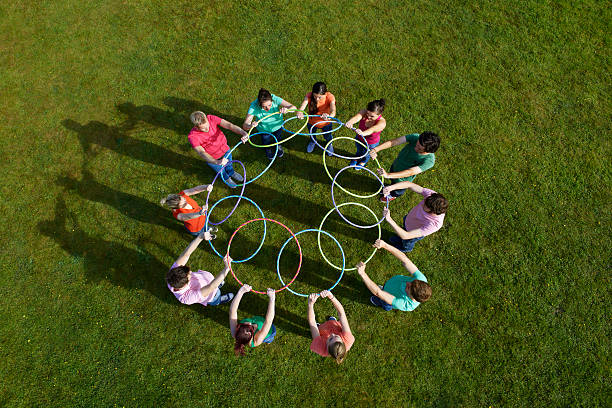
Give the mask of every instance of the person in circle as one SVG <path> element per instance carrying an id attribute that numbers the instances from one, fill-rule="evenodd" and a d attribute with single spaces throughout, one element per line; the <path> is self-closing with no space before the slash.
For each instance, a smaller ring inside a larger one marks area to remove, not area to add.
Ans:
<path id="1" fill-rule="evenodd" d="M 238 321 L 237 314 L 240 302 L 244 294 L 252 290 L 250 285 L 244 284 L 238 291 L 229 309 L 229 322 L 231 334 L 235 341 L 234 351 L 237 356 L 242 356 L 246 354 L 245 349 L 246 345 L 252 347 L 256 347 L 264 343 L 268 344 L 272 342 L 276 334 L 276 328 L 273 323 L 275 312 L 275 290 L 268 288 L 267 293 L 269 300 L 267 312 L 265 318 L 260 316 L 255 316 Z"/>
<path id="2" fill-rule="evenodd" d="M 394 183 L 406 181 L 413 181 L 417 174 L 421 173 L 433 167 L 435 163 L 435 153 L 438 149 L 440 145 L 440 137 L 435 133 L 427 131 L 420 134 L 412 134 L 400 137 L 383 143 L 371 150 L 370 155 L 373 159 L 377 157 L 378 152 L 398 145 L 405 144 L 403 148 L 399 153 L 388 172 L 381 168 L 376 171 L 379 175 L 391 180 Z M 382 202 L 391 201 L 404 194 L 405 189 L 400 188 L 392 190 L 389 196 L 382 195 L 379 200 Z"/>
<path id="3" fill-rule="evenodd" d="M 172 211 L 172 215 L 178 220 L 183 222 L 185 227 L 192 236 L 197 236 L 205 229 L 207 206 L 201 207 L 191 196 L 206 191 L 210 192 L 213 188 L 212 184 L 209 185 L 202 185 L 183 190 L 178 194 L 170 194 L 166 197 L 160 200 L 160 204 L 169 207 Z"/>
<path id="4" fill-rule="evenodd" d="M 383 188 L 383 195 L 388 196 L 393 190 L 400 189 L 407 189 L 419 194 L 424 198 L 404 216 L 401 228 L 392 218 L 389 208 L 383 208 L 383 215 L 385 219 L 397 234 L 390 237 L 389 242 L 395 247 L 403 252 L 411 252 L 415 244 L 426 236 L 438 231 L 443 225 L 444 220 L 448 205 L 448 200 L 441 194 L 408 181 L 403 181 Z"/>
<path id="5" fill-rule="evenodd" d="M 356 153 L 356 157 L 364 156 L 367 151 L 373 149 L 379 145 L 381 132 L 386 128 L 386 120 L 382 116 L 385 106 L 385 99 L 381 98 L 368 103 L 367 107 L 359 112 L 345 123 L 346 128 L 354 128 L 355 123 L 359 123 L 358 128 L 354 130 L 357 134 L 355 139 L 362 143 L 355 143 L 357 149 Z M 365 166 L 370 159 L 370 153 L 363 157 L 356 159 L 350 161 L 349 165 L 362 167 Z M 367 148 L 362 145 L 367 145 Z"/>
<path id="6" fill-rule="evenodd" d="M 408 276 L 402 275 L 396 275 L 391 278 L 382 286 L 378 285 L 372 281 L 365 271 L 366 267 L 365 262 L 360 262 L 357 266 L 357 272 L 372 295 L 370 298 L 371 303 L 376 306 L 388 311 L 395 309 L 403 311 L 413 311 L 422 303 L 430 299 L 432 292 L 431 288 L 425 276 L 405 254 L 393 246 L 388 244 L 378 238 L 373 245 L 376 249 L 385 249 L 398 259 L 403 265 L 409 274 Z"/>
<path id="7" fill-rule="evenodd" d="M 283 115 L 290 109 L 297 109 L 294 105 L 271 93 L 268 90 L 261 88 L 256 99 L 250 105 L 242 127 L 247 132 L 253 128 L 257 128 L 257 132 L 265 132 L 273 134 L 280 143 L 281 140 L 283 120 Z M 284 150 L 279 143 L 278 146 L 269 147 L 265 147 L 266 157 L 270 160 L 274 159 L 276 153 L 280 159 L 284 154 Z M 268 134 L 263 133 L 261 136 L 261 145 L 267 145 L 275 143 L 273 137 Z M 299 118 L 304 116 L 298 113 Z M 279 152 L 275 153 L 277 147 Z"/>
<path id="8" fill-rule="evenodd" d="M 190 119 L 194 126 L 191 130 L 188 136 L 188 141 L 201 158 L 217 173 L 221 171 L 221 178 L 231 189 L 237 186 L 235 182 L 243 182 L 243 176 L 235 172 L 231 163 L 226 164 L 233 159 L 225 136 L 219 127 L 225 128 L 241 136 L 242 143 L 246 143 L 248 140 L 247 132 L 235 125 L 215 115 L 207 115 L 200 111 L 196 111 L 190 115 Z"/>
<path id="9" fill-rule="evenodd" d="M 343 362 L 347 353 L 354 343 L 355 339 L 351 331 L 345 311 L 339 300 L 328 290 L 324 290 L 319 294 L 314 293 L 309 295 L 308 300 L 308 321 L 312 338 L 310 350 L 324 357 L 331 356 L 339 365 Z M 316 321 L 314 309 L 314 305 L 319 297 L 328 298 L 338 313 L 338 319 L 330 316 L 327 321 L 319 325 Z"/>
<path id="10" fill-rule="evenodd" d="M 317 140 L 316 131 L 321 130 L 324 134 L 324 138 L 326 142 L 331 141 L 333 137 L 331 133 L 332 127 L 332 122 L 326 122 L 325 120 L 336 115 L 336 102 L 333 94 L 327 91 L 327 85 L 323 82 L 316 82 L 313 86 L 312 91 L 307 93 L 299 109 L 302 111 L 308 108 L 308 115 L 318 115 L 314 117 L 310 116 L 307 126 L 311 139 L 307 145 L 306 150 L 308 153 L 312 153 L 316 145 L 315 140 Z M 334 153 L 333 145 L 329 144 L 326 151 L 329 157 Z"/>
<path id="11" fill-rule="evenodd" d="M 207 306 L 214 306 L 229 302 L 233 299 L 234 295 L 233 293 L 222 294 L 220 290 L 224 283 L 224 280 L 230 270 L 229 266 L 232 261 L 228 254 L 224 259 L 224 268 L 216 277 L 209 272 L 201 270 L 193 271 L 186 265 L 191 255 L 203 240 L 210 240 L 215 237 L 210 231 L 204 231 L 197 236 L 187 247 L 183 253 L 175 261 L 166 275 L 166 281 L 168 288 L 177 299 L 181 303 L 189 305 L 197 303 Z"/>

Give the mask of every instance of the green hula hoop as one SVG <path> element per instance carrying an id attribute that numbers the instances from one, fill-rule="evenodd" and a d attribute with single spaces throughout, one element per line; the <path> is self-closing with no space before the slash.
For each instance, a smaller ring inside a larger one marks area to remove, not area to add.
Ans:
<path id="1" fill-rule="evenodd" d="M 309 116 L 307 112 L 296 109 L 291 109 L 287 112 L 301 112 L 305 114 L 305 121 L 303 126 L 296 132 L 295 132 L 290 136 L 282 140 L 275 143 L 270 144 L 266 145 L 260 145 L 253 143 L 251 137 L 250 138 L 251 132 L 256 128 L 251 128 L 248 133 L 249 138 L 248 141 L 252 146 L 262 148 L 274 147 L 291 139 L 301 133 L 308 123 Z M 280 114 L 280 112 L 274 112 L 257 121 L 258 122 L 264 121 L 266 119 L 274 115 Z M 269 132 L 263 132 L 266 133 L 271 133 Z"/>
<path id="2" fill-rule="evenodd" d="M 330 214 L 337 209 L 333 207 L 323 218 L 321 223 L 319 227 L 319 232 L 317 238 L 319 250 L 323 258 L 329 265 L 338 270 L 342 270 L 343 269 L 335 265 L 329 261 L 322 251 L 320 237 L 321 239 L 321 231 L 324 223 Z M 368 210 L 373 216 L 376 221 L 378 221 L 377 215 L 368 207 L 360 203 L 352 202 L 348 202 L 340 204 L 336 207 L 340 208 L 347 205 L 356 205 L 364 208 Z M 374 247 L 374 251 L 372 253 L 364 262 L 366 264 L 370 261 L 378 249 Z M 378 227 L 378 239 L 382 238 L 381 237 L 381 228 L 380 223 L 376 226 Z M 352 268 L 345 268 L 344 271 L 350 271 L 358 269 L 354 267 Z"/>
<path id="3" fill-rule="evenodd" d="M 324 168 L 327 174 L 334 184 L 343 191 L 353 197 L 358 198 L 370 198 L 375 196 L 379 194 L 383 188 L 384 184 L 384 178 L 385 177 L 381 176 L 382 183 L 377 191 L 371 194 L 367 195 L 361 195 L 353 193 L 344 188 L 332 177 L 326 164 L 326 150 L 329 145 L 333 142 L 334 143 L 340 139 L 346 139 L 354 141 L 360 144 L 368 151 L 368 146 L 362 142 L 357 139 L 345 136 L 339 136 L 330 140 L 325 146 L 323 150 L 323 160 Z M 378 167 L 376 168 L 382 168 L 377 158 L 372 160 L 374 160 Z M 377 221 L 379 219 L 375 216 Z"/>

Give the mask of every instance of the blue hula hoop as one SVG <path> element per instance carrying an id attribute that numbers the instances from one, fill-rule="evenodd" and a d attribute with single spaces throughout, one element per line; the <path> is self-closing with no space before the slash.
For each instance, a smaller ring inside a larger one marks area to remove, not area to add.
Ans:
<path id="1" fill-rule="evenodd" d="M 222 220 L 216 223 L 211 222 L 210 225 L 216 226 L 221 224 L 227 220 L 231 216 L 238 206 L 240 201 L 243 196 L 246 184 L 243 184 L 240 196 L 233 196 L 235 197 L 239 197 L 234 207 L 226 217 Z M 243 168 L 244 180 L 246 180 L 246 169 L 243 163 L 237 160 L 231 160 L 216 174 L 211 183 L 212 186 L 221 174 L 224 168 L 228 165 L 235 162 L 240 164 Z M 206 207 L 208 207 L 209 199 L 210 195 L 212 191 L 208 191 L 206 202 Z M 206 222 L 208 226 L 209 219 L 209 215 L 207 214 Z"/>
<path id="2" fill-rule="evenodd" d="M 344 125 L 345 124 L 338 119 L 334 117 L 328 117 L 328 118 L 315 123 L 313 126 L 320 123 L 324 122 L 328 122 L 340 124 L 337 128 L 325 132 L 317 133 L 317 135 L 324 135 L 330 133 L 330 134 L 340 129 Z M 284 121 L 281 127 L 285 132 L 292 134 L 306 136 L 311 136 L 311 133 L 296 133 L 286 129 L 285 125 L 288 121 L 293 120 L 297 118 L 297 115 L 289 118 Z M 316 117 L 321 117 L 321 115 L 309 115 L 309 118 Z"/>
<path id="3" fill-rule="evenodd" d="M 255 177 L 243 183 L 236 183 L 237 186 L 243 186 L 247 184 L 249 184 L 256 180 L 264 174 L 272 165 L 277 157 L 278 149 L 278 144 L 274 146 L 276 148 L 274 156 L 270 161 L 267 167 L 259 174 Z M 268 134 L 272 136 L 277 143 L 278 139 L 271 133 L 267 132 L 258 132 L 250 136 L 250 137 L 255 136 L 261 134 Z M 240 142 L 234 146 L 230 151 L 230 153 L 234 153 L 232 152 L 239 146 L 244 145 L 242 144 L 244 143 Z"/>
<path id="4" fill-rule="evenodd" d="M 307 232 L 316 232 L 323 233 L 327 235 L 332 238 L 341 251 L 343 259 L 342 269 L 338 279 L 328 290 L 331 291 L 334 289 L 341 280 L 343 276 L 345 268 L 345 263 L 346 261 L 344 252 L 342 247 L 338 240 L 334 236 L 327 232 L 320 229 L 306 229 L 301 231 L 294 234 L 296 236 L 302 233 Z M 295 237 L 290 237 L 283 245 L 280 250 L 277 257 L 277 275 L 282 284 L 285 285 L 285 284 L 280 274 L 280 258 L 285 247 Z M 293 290 L 288 286 L 285 288 L 292 293 L 298 296 L 304 297 L 308 297 L 308 295 L 297 292 Z"/>
<path id="5" fill-rule="evenodd" d="M 259 246 L 255 252 L 250 256 L 242 260 L 231 260 L 235 263 L 240 263 L 245 262 L 253 258 L 261 249 L 264 243 L 266 235 L 267 229 L 265 219 L 264 221 L 264 233 L 261 241 Z M 215 207 L 220 203 L 226 199 L 240 197 L 235 195 L 231 195 L 223 198 L 218 201 L 209 209 L 208 214 L 210 214 Z M 261 214 L 261 218 L 265 218 L 264 214 L 260 207 L 251 199 L 247 197 L 243 196 L 242 198 L 248 201 L 254 205 Z M 215 254 L 221 258 L 225 257 L 219 253 L 214 246 L 212 240 L 209 240 L 208 242 Z M 208 229 L 208 216 L 206 220 L 205 228 Z"/>

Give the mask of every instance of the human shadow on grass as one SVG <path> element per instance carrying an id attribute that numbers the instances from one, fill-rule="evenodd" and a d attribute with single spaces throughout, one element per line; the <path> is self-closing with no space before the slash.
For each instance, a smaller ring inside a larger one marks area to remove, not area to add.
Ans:
<path id="1" fill-rule="evenodd" d="M 97 237 L 84 231 L 78 223 L 75 215 L 67 210 L 64 200 L 60 198 L 56 203 L 54 216 L 53 220 L 38 222 L 38 228 L 42 234 L 49 237 L 58 243 L 63 250 L 75 257 L 83 258 L 85 265 L 84 270 L 87 275 L 88 281 L 96 283 L 107 280 L 118 286 L 133 289 L 145 289 L 163 302 L 174 303 L 174 300 L 165 286 L 163 273 L 169 267 L 157 259 L 154 255 L 141 247 L 140 251 L 126 247 L 120 243 L 108 241 Z"/>

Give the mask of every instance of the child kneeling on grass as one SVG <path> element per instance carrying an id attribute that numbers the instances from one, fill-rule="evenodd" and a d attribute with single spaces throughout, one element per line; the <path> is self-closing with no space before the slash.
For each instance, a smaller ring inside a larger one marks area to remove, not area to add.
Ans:
<path id="1" fill-rule="evenodd" d="M 411 274 L 408 276 L 398 275 L 393 277 L 386 282 L 384 286 L 376 285 L 369 277 L 365 271 L 365 264 L 361 261 L 357 266 L 357 271 L 367 287 L 373 295 L 370 299 L 371 303 L 388 311 L 395 309 L 406 311 L 413 311 L 419 304 L 428 300 L 431 296 L 432 292 L 426 278 L 410 260 L 398 249 L 379 239 L 372 245 L 376 248 L 382 248 L 388 251 L 401 261 L 406 269 Z"/>
<path id="2" fill-rule="evenodd" d="M 181 303 L 189 305 L 199 303 L 205 306 L 214 306 L 231 301 L 234 296 L 233 293 L 221 294 L 220 288 L 224 283 L 224 279 L 227 275 L 229 271 L 229 266 L 232 260 L 229 255 L 224 258 L 225 268 L 215 277 L 210 272 L 200 270 L 194 272 L 186 265 L 190 256 L 203 240 L 209 240 L 215 237 L 208 231 L 204 231 L 197 236 L 187 247 L 184 252 L 180 255 L 166 275 L 166 280 L 168 288 Z"/>
<path id="3" fill-rule="evenodd" d="M 252 347 L 256 347 L 264 343 L 272 343 L 276 334 L 276 328 L 273 323 L 275 312 L 275 290 L 268 288 L 267 293 L 269 300 L 267 312 L 265 318 L 258 316 L 243 319 L 238 322 L 237 313 L 239 305 L 243 295 L 252 290 L 251 286 L 245 284 L 239 290 L 230 307 L 229 314 L 229 321 L 231 334 L 235 341 L 234 351 L 237 356 L 241 356 L 245 355 L 245 347 L 248 343 Z"/>
<path id="4" fill-rule="evenodd" d="M 343 362 L 349 349 L 351 348 L 355 340 L 350 328 L 343 306 L 330 291 L 325 290 L 318 294 L 310 294 L 308 298 L 308 321 L 313 340 L 310 347 L 312 351 L 324 357 L 331 356 L 339 364 Z M 339 321 L 333 317 L 329 317 L 327 321 L 320 325 L 316 323 L 314 308 L 314 304 L 319 296 L 330 300 L 338 313 L 338 317 Z"/>

